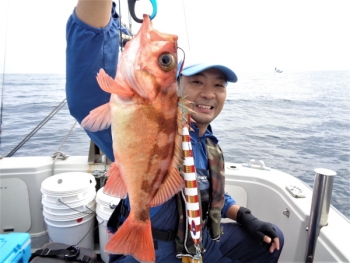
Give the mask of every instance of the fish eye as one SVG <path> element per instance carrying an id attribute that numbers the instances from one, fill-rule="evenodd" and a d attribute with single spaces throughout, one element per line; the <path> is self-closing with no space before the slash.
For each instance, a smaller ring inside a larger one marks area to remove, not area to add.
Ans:
<path id="1" fill-rule="evenodd" d="M 169 53 L 163 53 L 159 56 L 158 61 L 158 63 L 161 68 L 165 71 L 169 71 L 173 69 L 174 68 L 176 64 L 175 59 L 173 55 Z"/>

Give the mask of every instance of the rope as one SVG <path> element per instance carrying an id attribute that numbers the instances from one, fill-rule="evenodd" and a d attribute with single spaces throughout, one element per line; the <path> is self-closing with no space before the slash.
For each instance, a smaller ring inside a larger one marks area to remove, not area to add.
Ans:
<path id="1" fill-rule="evenodd" d="M 64 160 L 68 158 L 68 155 L 67 155 L 62 152 L 61 153 L 61 148 L 64 144 L 71 133 L 73 129 L 77 122 L 76 120 L 67 134 L 59 147 L 58 151 L 53 154 L 52 157 L 53 158 L 54 158 L 52 166 L 52 173 L 50 174 L 54 175 L 54 173 L 55 163 L 57 159 L 61 159 Z"/>
<path id="2" fill-rule="evenodd" d="M 17 150 L 21 148 L 35 133 L 40 130 L 40 128 L 44 126 L 66 103 L 66 99 L 64 99 L 46 118 L 24 138 L 10 153 L 8 153 L 6 157 L 11 157 L 15 152 L 16 154 Z"/>
<path id="3" fill-rule="evenodd" d="M 68 137 L 71 133 L 73 129 L 77 122 L 76 120 L 73 125 L 67 134 L 59 147 L 58 152 L 60 152 L 61 148 L 64 144 L 66 141 Z"/>

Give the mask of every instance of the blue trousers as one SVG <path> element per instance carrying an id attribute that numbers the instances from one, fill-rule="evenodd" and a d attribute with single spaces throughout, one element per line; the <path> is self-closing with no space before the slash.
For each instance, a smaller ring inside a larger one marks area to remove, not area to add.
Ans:
<path id="1" fill-rule="evenodd" d="M 280 241 L 280 250 L 276 250 L 272 253 L 269 252 L 269 244 L 265 244 L 261 245 L 250 236 L 241 225 L 229 222 L 231 223 L 222 223 L 222 232 L 219 242 L 213 241 L 210 237 L 208 230 L 203 230 L 203 246 L 206 251 L 203 255 L 203 263 L 229 263 L 252 262 L 260 263 L 271 262 L 277 262 L 283 247 L 284 239 L 282 232 L 277 226 L 273 225 L 276 231 Z M 157 242 L 156 257 L 156 263 L 181 263 L 181 259 L 176 258 L 175 240 L 166 242 L 162 241 L 154 241 Z M 116 255 L 111 255 L 108 263 L 139 263 L 131 256 L 125 256 L 121 257 Z"/>

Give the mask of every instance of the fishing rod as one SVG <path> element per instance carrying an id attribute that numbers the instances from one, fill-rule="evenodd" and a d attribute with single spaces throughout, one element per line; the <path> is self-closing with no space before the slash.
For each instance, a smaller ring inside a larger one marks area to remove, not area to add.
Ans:
<path id="1" fill-rule="evenodd" d="M 11 157 L 15 152 L 16 154 L 17 150 L 21 148 L 27 141 L 49 121 L 66 103 L 66 98 L 47 116 L 41 123 L 40 122 L 37 126 L 37 127 L 32 130 L 10 153 L 8 153 L 6 157 Z"/>

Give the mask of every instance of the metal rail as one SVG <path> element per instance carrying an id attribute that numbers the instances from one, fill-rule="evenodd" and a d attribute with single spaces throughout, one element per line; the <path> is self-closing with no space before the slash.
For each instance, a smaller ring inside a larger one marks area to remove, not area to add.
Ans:
<path id="1" fill-rule="evenodd" d="M 308 244 L 307 253 L 305 263 L 312 263 L 314 259 L 314 255 L 318 236 L 319 236 L 320 229 L 324 226 L 328 225 L 328 217 L 331 200 L 332 191 L 334 179 L 336 172 L 326 169 L 319 168 L 314 170 L 316 174 L 315 175 L 313 193 L 310 214 L 310 220 L 308 230 L 309 237 Z"/>

